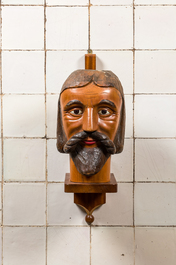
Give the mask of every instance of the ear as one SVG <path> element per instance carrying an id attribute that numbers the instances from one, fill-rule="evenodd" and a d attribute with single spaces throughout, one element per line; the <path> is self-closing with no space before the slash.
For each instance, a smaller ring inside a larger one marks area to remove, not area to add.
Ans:
<path id="1" fill-rule="evenodd" d="M 126 119 L 125 108 L 124 95 L 122 98 L 122 106 L 121 110 L 120 121 L 118 129 L 114 140 L 114 143 L 116 147 L 116 154 L 119 153 L 121 153 L 123 150 L 124 143 L 125 131 L 125 121 Z"/>
<path id="2" fill-rule="evenodd" d="M 57 122 L 57 148 L 60 153 L 66 153 L 63 150 L 63 148 L 67 140 L 64 130 L 62 120 L 62 116 L 60 102 L 60 96 L 58 102 L 58 107 Z"/>

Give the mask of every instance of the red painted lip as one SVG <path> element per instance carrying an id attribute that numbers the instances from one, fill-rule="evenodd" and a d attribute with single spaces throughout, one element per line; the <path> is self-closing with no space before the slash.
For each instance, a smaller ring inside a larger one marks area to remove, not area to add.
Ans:
<path id="1" fill-rule="evenodd" d="M 85 140 L 84 143 L 88 145 L 92 145 L 96 143 L 96 141 L 92 140 Z"/>

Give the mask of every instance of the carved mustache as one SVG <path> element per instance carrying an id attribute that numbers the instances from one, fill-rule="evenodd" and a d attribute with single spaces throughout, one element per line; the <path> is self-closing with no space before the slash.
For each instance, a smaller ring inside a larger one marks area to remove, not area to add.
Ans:
<path id="1" fill-rule="evenodd" d="M 69 139 L 64 146 L 63 150 L 64 150 L 65 153 L 69 153 L 73 151 L 79 143 L 88 137 L 90 137 L 95 140 L 99 142 L 106 151 L 108 153 L 113 154 L 116 152 L 116 148 L 114 144 L 109 138 L 109 137 L 102 133 L 95 131 L 97 132 L 88 133 L 83 131 L 76 134 Z"/>

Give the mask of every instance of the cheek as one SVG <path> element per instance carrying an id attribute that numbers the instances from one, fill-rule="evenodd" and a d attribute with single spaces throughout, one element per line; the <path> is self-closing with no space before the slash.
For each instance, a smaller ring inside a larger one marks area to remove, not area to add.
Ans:
<path id="1" fill-rule="evenodd" d="M 65 117 L 63 117 L 63 125 L 64 129 L 67 139 L 69 139 L 75 134 L 81 131 L 82 127 L 82 119 L 76 120 L 72 120 L 68 119 Z"/>
<path id="2" fill-rule="evenodd" d="M 99 131 L 107 135 L 110 139 L 111 140 L 113 141 L 115 137 L 117 130 L 119 122 L 119 118 L 118 116 L 116 120 L 110 120 L 104 121 L 106 120 L 100 120 L 99 118 L 99 123 L 98 126 L 99 124 L 98 128 L 99 126 Z"/>

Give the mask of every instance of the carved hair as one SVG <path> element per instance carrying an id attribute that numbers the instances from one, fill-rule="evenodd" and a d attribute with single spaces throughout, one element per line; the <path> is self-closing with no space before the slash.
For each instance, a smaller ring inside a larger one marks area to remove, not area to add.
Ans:
<path id="1" fill-rule="evenodd" d="M 113 72 L 109 71 L 87 70 L 77 70 L 70 74 L 70 75 L 63 84 L 60 95 L 62 94 L 64 90 L 71 88 L 75 88 L 87 86 L 89 83 L 93 82 L 96 86 L 103 87 L 115 87 L 120 93 L 122 97 L 122 106 L 120 116 L 120 122 L 115 136 L 114 143 L 116 147 L 116 153 L 118 153 L 122 152 L 124 143 L 125 125 L 125 106 L 123 88 L 120 81 L 116 75 Z M 57 148 L 59 152 L 64 153 L 63 148 L 67 140 L 64 130 L 62 120 L 61 110 L 60 103 L 60 98 L 59 96 L 58 107 L 57 129 Z"/>

